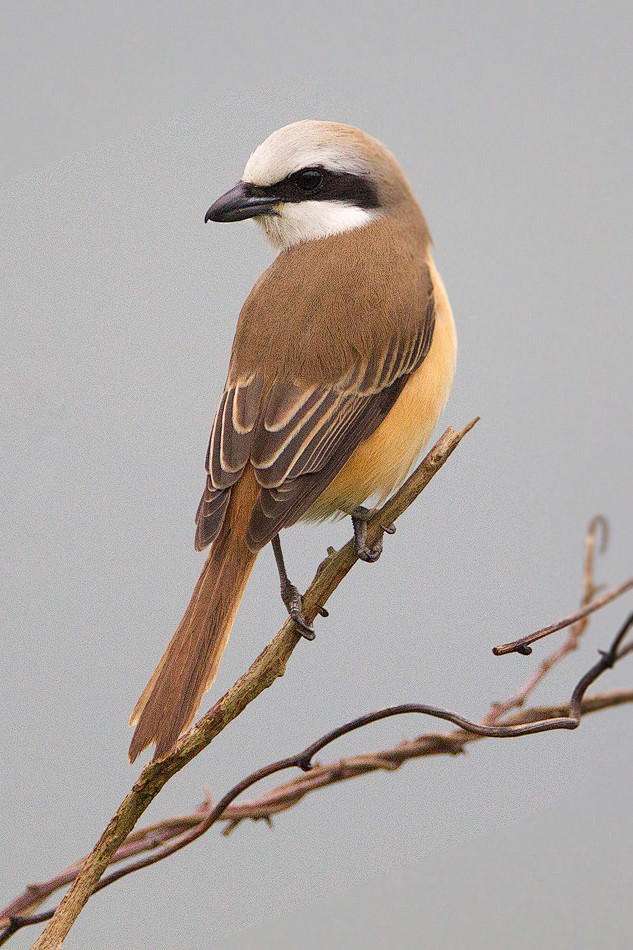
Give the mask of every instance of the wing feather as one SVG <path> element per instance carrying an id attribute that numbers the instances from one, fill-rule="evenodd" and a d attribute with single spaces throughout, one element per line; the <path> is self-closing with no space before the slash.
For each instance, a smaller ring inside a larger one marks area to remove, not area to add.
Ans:
<path id="1" fill-rule="evenodd" d="M 278 376 L 266 383 L 262 369 L 228 382 L 218 406 L 207 453 L 207 483 L 196 516 L 196 548 L 201 549 L 217 536 L 227 509 L 232 485 L 237 481 L 247 464 L 251 463 L 261 489 L 247 531 L 247 544 L 257 550 L 284 528 L 299 519 L 341 469 L 359 444 L 375 431 L 391 408 L 411 374 L 419 367 L 430 349 L 435 321 L 432 287 L 429 279 L 428 304 L 416 332 L 406 339 L 396 332 L 383 346 L 377 347 L 364 359 L 360 359 L 340 378 L 327 385 L 316 385 L 305 380 Z"/>

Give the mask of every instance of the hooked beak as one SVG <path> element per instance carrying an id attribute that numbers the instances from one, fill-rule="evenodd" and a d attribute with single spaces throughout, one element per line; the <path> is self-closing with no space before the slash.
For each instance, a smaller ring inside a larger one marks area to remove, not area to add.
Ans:
<path id="1" fill-rule="evenodd" d="M 275 214 L 274 206 L 279 203 L 279 198 L 268 189 L 240 181 L 231 189 L 214 202 L 205 215 L 205 223 L 209 221 L 222 222 L 232 222 L 267 214 Z"/>

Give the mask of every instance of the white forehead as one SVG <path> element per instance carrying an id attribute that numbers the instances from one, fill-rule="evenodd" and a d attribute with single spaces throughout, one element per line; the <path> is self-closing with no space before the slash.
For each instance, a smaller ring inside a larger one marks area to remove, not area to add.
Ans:
<path id="1" fill-rule="evenodd" d="M 320 165 L 332 170 L 361 175 L 369 172 L 369 163 L 363 153 L 361 135 L 355 128 L 334 123 L 306 120 L 286 126 L 274 132 L 252 153 L 245 166 L 243 180 L 256 185 L 265 186 L 275 183 L 302 168 Z"/>

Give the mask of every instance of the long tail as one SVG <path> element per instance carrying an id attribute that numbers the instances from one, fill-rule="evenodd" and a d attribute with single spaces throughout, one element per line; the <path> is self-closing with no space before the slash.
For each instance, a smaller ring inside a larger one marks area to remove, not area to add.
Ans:
<path id="1" fill-rule="evenodd" d="M 149 744 L 156 743 L 154 759 L 160 758 L 172 750 L 181 732 L 191 724 L 203 696 L 215 679 L 221 657 L 227 643 L 235 615 L 257 555 L 247 547 L 244 538 L 256 495 L 255 479 L 249 469 L 233 488 L 230 504 L 220 533 L 213 544 L 184 616 L 157 667 L 137 703 L 129 723 L 137 726 L 128 752 L 131 763 Z"/>

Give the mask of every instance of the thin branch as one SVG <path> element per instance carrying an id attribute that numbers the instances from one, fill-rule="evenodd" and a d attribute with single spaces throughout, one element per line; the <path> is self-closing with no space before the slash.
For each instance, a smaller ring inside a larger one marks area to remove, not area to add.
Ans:
<path id="1" fill-rule="evenodd" d="M 450 733 L 428 733 L 386 749 L 344 758 L 330 763 L 315 765 L 312 770 L 255 798 L 231 804 L 219 819 L 227 824 L 222 833 L 227 835 L 244 820 L 266 821 L 296 805 L 308 794 L 334 784 L 379 770 L 395 770 L 409 760 L 438 755 L 456 755 L 463 751 L 465 746 L 485 737 L 461 730 Z M 170 818 L 132 832 L 116 853 L 111 864 L 119 863 L 156 848 L 200 824 L 213 806 L 208 799 L 192 813 Z M 73 882 L 85 858 L 60 872 L 46 882 L 30 885 L 0 913 L 0 928 L 9 927 L 10 918 L 31 912 L 56 891 Z M 583 699 L 582 715 L 633 703 L 633 690 L 618 690 Z M 548 706 L 532 708 L 504 721 L 509 725 L 567 716 L 569 705 Z M 29 917 L 27 923 L 43 922 Z"/>
<path id="2" fill-rule="evenodd" d="M 578 648 L 579 642 L 589 623 L 588 615 L 577 620 L 570 626 L 568 637 L 561 647 L 554 651 L 540 663 L 535 673 L 527 679 L 520 689 L 506 701 L 494 702 L 482 722 L 487 725 L 492 725 L 514 708 L 521 708 L 530 694 L 553 667 L 567 655 Z M 589 605 L 603 585 L 596 587 L 594 578 L 595 556 L 598 533 L 602 534 L 599 548 L 600 554 L 605 552 L 608 541 L 608 524 L 604 516 L 598 515 L 593 518 L 588 527 L 584 541 L 584 555 L 582 585 L 581 610 Z"/>
<path id="3" fill-rule="evenodd" d="M 526 722 L 488 726 L 468 720 L 458 714 L 425 704 L 413 703 L 389 707 L 359 717 L 331 731 L 297 754 L 270 764 L 252 773 L 238 783 L 213 807 L 199 825 L 172 842 L 160 848 L 153 854 L 115 871 L 100 881 L 95 890 L 99 890 L 129 874 L 163 860 L 190 844 L 206 833 L 240 794 L 253 785 L 273 774 L 292 768 L 298 768 L 307 773 L 313 770 L 313 757 L 324 748 L 341 737 L 382 719 L 416 713 L 450 722 L 465 732 L 481 737 L 512 738 L 560 729 L 577 729 L 582 716 L 582 702 L 587 689 L 607 670 L 633 651 L 633 643 L 622 648 L 622 643 L 633 624 L 633 614 L 631 614 L 607 650 L 601 653 L 600 658 L 580 680 L 572 693 L 567 715 Z"/>
<path id="4" fill-rule="evenodd" d="M 50 922 L 34 945 L 34 950 L 56 950 L 63 941 L 83 907 L 94 892 L 102 875 L 142 814 L 167 781 L 212 742 L 214 738 L 264 690 L 285 672 L 286 665 L 300 638 L 292 621 L 288 620 L 252 665 L 211 709 L 180 740 L 171 754 L 146 766 L 108 824 L 58 908 Z M 368 544 L 374 544 L 383 536 L 383 525 L 390 525 L 406 510 L 450 456 L 461 440 L 478 420 L 474 420 L 458 434 L 449 428 L 397 493 L 368 522 Z M 310 623 L 357 561 L 352 541 L 337 552 L 332 551 L 320 566 L 303 599 L 304 615 Z"/>
<path id="5" fill-rule="evenodd" d="M 299 768 L 307 774 L 262 797 L 270 809 L 275 794 L 285 793 L 288 808 L 310 791 L 380 769 L 395 770 L 407 759 L 442 753 L 459 754 L 466 744 L 484 737 L 509 738 L 559 729 L 576 729 L 583 714 L 633 701 L 633 691 L 621 691 L 584 700 L 585 692 L 602 674 L 633 651 L 633 643 L 623 646 L 624 640 L 633 623 L 633 613 L 620 630 L 609 648 L 577 684 L 568 706 L 533 709 L 517 715 L 497 726 L 489 726 L 468 721 L 457 714 L 424 704 L 404 704 L 380 710 L 357 718 L 333 730 L 297 754 L 261 768 L 238 783 L 213 807 L 208 803 L 206 815 L 195 815 L 195 825 L 168 844 L 158 848 L 153 842 L 154 853 L 113 872 L 100 881 L 94 892 L 100 890 L 129 874 L 163 860 L 198 839 L 219 820 L 229 820 L 229 827 L 235 826 L 245 815 L 230 811 L 233 802 L 243 791 L 270 775 L 292 767 Z M 451 722 L 459 727 L 455 732 L 447 734 L 429 734 L 386 751 L 342 760 L 329 766 L 313 765 L 313 757 L 328 745 L 344 735 L 385 718 L 413 713 L 420 713 Z M 2 913 L 1 925 L 8 924 L 0 939 L 0 946 L 18 930 L 27 925 L 44 922 L 53 916 L 55 909 L 29 917 L 21 917 L 14 912 L 20 898 Z M 169 831 L 174 836 L 177 820 L 171 820 Z M 242 808 L 253 810 L 254 802 L 243 803 Z M 270 818 L 269 813 L 247 816 Z"/>
<path id="6" fill-rule="evenodd" d="M 461 731 L 450 736 L 429 734 L 386 751 L 356 756 L 331 765 L 315 767 L 309 777 L 299 777 L 253 800 L 230 805 L 221 817 L 226 823 L 223 834 L 228 834 L 244 819 L 271 821 L 271 817 L 295 805 L 309 792 L 341 780 L 365 774 L 378 768 L 396 768 L 409 758 L 459 751 L 463 745 L 478 738 L 474 734 Z M 212 806 L 208 793 L 206 801 L 192 814 L 173 817 L 132 832 L 114 855 L 111 864 L 119 863 L 160 846 L 199 824 Z M 575 647 L 588 624 L 588 617 L 572 625 L 568 639 L 562 647 L 541 663 L 537 671 L 516 694 L 504 701 L 493 703 L 490 712 L 481 720 L 484 725 L 492 725 L 514 708 L 522 707 L 527 696 L 550 669 Z M 82 858 L 44 883 L 32 884 L 0 913 L 0 928 L 8 926 L 10 917 L 32 912 L 51 895 L 74 880 L 86 859 Z M 608 524 L 602 516 L 596 516 L 590 523 L 584 540 L 583 592 L 582 607 L 590 602 L 600 588 L 594 584 L 594 562 L 598 531 L 603 531 L 599 551 L 604 553 L 608 537 Z M 610 693 L 606 698 L 610 706 L 633 699 L 633 692 Z M 605 707 L 587 706 L 588 702 L 597 703 L 595 698 L 583 704 L 584 712 Z M 553 706 L 536 718 L 554 717 Z"/>
<path id="7" fill-rule="evenodd" d="M 558 631 L 567 627 L 576 622 L 585 618 L 633 589 L 633 576 L 627 580 L 600 597 L 594 600 L 587 606 L 551 625 L 520 639 L 497 646 L 493 648 L 494 655 L 499 656 L 515 652 L 525 655 L 532 654 L 531 644 Z"/>
<path id="8" fill-rule="evenodd" d="M 407 759 L 445 753 L 455 754 L 462 751 L 465 745 L 484 735 L 460 729 L 450 734 L 427 734 L 411 742 L 400 743 L 395 748 L 358 756 L 322 766 L 314 766 L 310 772 L 262 795 L 257 799 L 229 805 L 220 816 L 226 824 L 223 834 L 228 834 L 245 818 L 270 821 L 271 816 L 297 804 L 308 792 L 379 769 L 396 769 Z M 151 851 L 199 826 L 213 807 L 207 792 L 207 800 L 194 814 L 166 820 L 131 833 L 113 858 L 112 864 L 124 861 L 144 852 Z M 0 938 L 0 945 L 21 926 L 43 922 L 52 916 L 52 910 L 39 915 L 23 916 L 32 911 L 56 890 L 68 884 L 75 878 L 83 863 L 79 861 L 43 884 L 31 885 L 0 914 L 0 927 L 8 928 Z M 583 572 L 583 601 L 589 600 L 596 591 L 594 579 L 594 557 L 598 529 L 602 528 L 602 551 L 605 545 L 607 526 L 602 517 L 592 519 L 585 538 L 585 554 Z M 583 713 L 627 702 L 633 701 L 633 691 L 621 691 L 584 701 L 582 709 Z M 538 710 L 533 710 L 504 722 L 505 726 L 565 716 L 565 707 L 548 707 Z M 99 888 L 147 864 L 141 862 L 103 880 Z M 568 638 L 577 640 L 589 621 L 585 619 L 578 622 Z M 493 710 L 505 705 L 505 713 L 516 704 L 516 696 L 502 704 L 493 704 Z M 481 725 L 491 725 L 485 717 Z"/>

